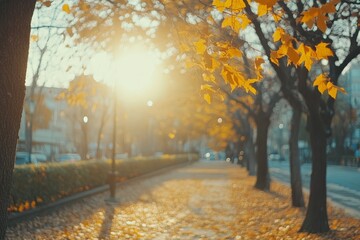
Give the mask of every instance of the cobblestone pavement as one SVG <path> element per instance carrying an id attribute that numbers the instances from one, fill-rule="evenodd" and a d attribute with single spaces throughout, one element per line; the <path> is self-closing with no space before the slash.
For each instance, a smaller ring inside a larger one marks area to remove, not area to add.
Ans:
<path id="1" fill-rule="evenodd" d="M 64 207 L 48 215 L 39 217 L 27 222 L 22 223 L 8 229 L 7 239 L 157 239 L 161 240 L 174 239 L 339 239 L 340 234 L 336 232 L 326 236 L 302 234 L 297 233 L 305 211 L 289 207 L 289 192 L 283 193 L 282 189 L 288 189 L 282 185 L 275 185 L 275 192 L 263 192 L 253 189 L 254 177 L 248 177 L 244 169 L 225 162 L 215 161 L 200 161 L 191 165 L 127 184 L 117 189 L 117 198 L 120 202 L 113 204 L 106 203 L 109 193 L 105 193 L 93 196 Z M 336 219 L 336 227 L 345 231 L 358 231 L 360 238 L 360 230 L 356 226 L 341 225 L 345 218 L 340 221 Z M 284 215 L 289 217 L 284 220 Z"/>

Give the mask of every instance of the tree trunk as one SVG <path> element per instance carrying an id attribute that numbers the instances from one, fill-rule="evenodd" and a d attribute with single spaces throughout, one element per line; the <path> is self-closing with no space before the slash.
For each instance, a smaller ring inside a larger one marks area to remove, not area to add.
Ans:
<path id="1" fill-rule="evenodd" d="M 292 107 L 293 112 L 291 122 L 291 128 L 289 141 L 290 159 L 290 165 L 292 198 L 292 207 L 303 207 L 305 206 L 302 189 L 301 170 L 300 165 L 299 152 L 298 143 L 300 126 L 301 116 L 301 110 L 298 108 Z"/>
<path id="2" fill-rule="evenodd" d="M 265 190 L 266 191 L 270 190 L 270 179 L 268 165 L 267 148 L 268 130 L 270 122 L 271 121 L 267 118 L 259 116 L 256 120 L 257 130 L 256 144 L 257 148 L 256 154 L 257 156 L 257 178 L 256 182 L 255 187 L 261 190 Z"/>
<path id="3" fill-rule="evenodd" d="M 29 126 L 29 140 L 28 151 L 29 159 L 29 163 L 31 163 L 31 159 L 33 144 L 33 126 L 34 114 L 32 113 L 28 114 L 30 115 Z"/>
<path id="4" fill-rule="evenodd" d="M 0 115 L 0 179 L 0 239 L 4 239 L 7 225 L 7 210 L 12 178 L 18 133 L 20 125 L 23 102 L 25 94 L 25 80 L 29 46 L 30 26 L 32 14 L 35 6 L 35 0 L 2 0 L 0 4 L 0 81 L 1 85 L 0 90 L 0 108 L 2 112 Z"/>
<path id="5" fill-rule="evenodd" d="M 252 134 L 250 134 L 245 141 L 244 145 L 246 150 L 246 154 L 245 157 L 247 162 L 247 166 L 248 172 L 250 176 L 255 176 L 256 172 L 256 157 L 253 140 Z"/>
<path id="6" fill-rule="evenodd" d="M 329 231 L 326 196 L 326 141 L 327 137 L 324 128 L 324 124 L 320 115 L 319 103 L 320 99 L 316 102 L 317 99 L 313 98 L 311 102 L 313 106 L 309 106 L 309 116 L 310 138 L 312 153 L 312 170 L 310 186 L 310 193 L 309 202 L 305 219 L 300 230 L 301 232 L 318 233 Z"/>
<path id="7" fill-rule="evenodd" d="M 87 160 L 88 158 L 88 128 L 87 124 L 89 123 L 81 123 L 82 130 L 83 134 L 83 140 L 81 144 L 82 148 L 82 159 Z"/>
<path id="8" fill-rule="evenodd" d="M 103 113 L 102 113 L 100 125 L 98 133 L 97 141 L 96 158 L 98 160 L 100 160 L 102 156 L 101 155 L 100 149 L 101 141 L 101 137 L 105 124 L 106 110 L 103 110 Z M 104 106 L 103 106 L 104 108 L 106 107 Z"/>

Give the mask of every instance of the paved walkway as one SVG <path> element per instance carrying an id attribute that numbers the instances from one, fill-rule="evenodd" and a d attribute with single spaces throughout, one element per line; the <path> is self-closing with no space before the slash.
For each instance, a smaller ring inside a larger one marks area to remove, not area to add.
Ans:
<path id="1" fill-rule="evenodd" d="M 28 222 L 22 223 L 8 230 L 7 239 L 157 239 L 161 240 L 176 239 L 300 239 L 344 239 L 341 234 L 333 233 L 324 237 L 297 233 L 299 227 L 303 218 L 304 210 L 291 208 L 288 190 L 283 185 L 273 184 L 274 191 L 267 193 L 253 189 L 254 177 L 248 177 L 245 171 L 239 167 L 225 162 L 207 161 L 200 161 L 188 166 L 142 180 L 132 182 L 125 186 L 117 189 L 118 204 L 107 204 L 104 200 L 108 197 L 108 193 L 96 195 L 65 207 L 49 215 L 36 218 Z M 357 231 L 360 239 L 360 232 L 359 228 L 340 222 L 335 226 L 352 232 Z"/>

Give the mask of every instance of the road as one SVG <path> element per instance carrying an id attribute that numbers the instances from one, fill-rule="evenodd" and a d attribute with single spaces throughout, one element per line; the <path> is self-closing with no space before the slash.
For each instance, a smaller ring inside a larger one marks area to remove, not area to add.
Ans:
<path id="1" fill-rule="evenodd" d="M 340 166 L 335 166 L 329 165 L 327 173 L 327 194 L 329 199 L 338 206 L 344 209 L 348 213 L 355 217 L 360 218 L 360 169 Z M 270 173 L 272 178 L 283 182 L 289 184 L 290 180 L 289 162 L 281 162 L 269 161 Z M 301 166 L 301 170 L 303 186 L 306 190 L 309 190 L 310 182 L 311 168 L 311 164 L 304 164 Z"/>

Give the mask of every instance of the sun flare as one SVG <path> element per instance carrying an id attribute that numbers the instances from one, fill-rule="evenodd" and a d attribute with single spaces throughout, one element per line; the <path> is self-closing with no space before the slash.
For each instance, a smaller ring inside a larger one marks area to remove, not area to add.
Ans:
<path id="1" fill-rule="evenodd" d="M 114 76 L 111 78 L 116 82 L 117 88 L 122 91 L 123 94 L 132 96 L 135 95 L 143 95 L 149 92 L 153 91 L 153 89 L 157 87 L 156 70 L 160 61 L 156 54 L 145 49 L 138 48 L 134 49 L 130 49 L 126 51 L 122 51 L 118 56 L 118 58 L 113 62 L 114 72 L 113 70 Z"/>

